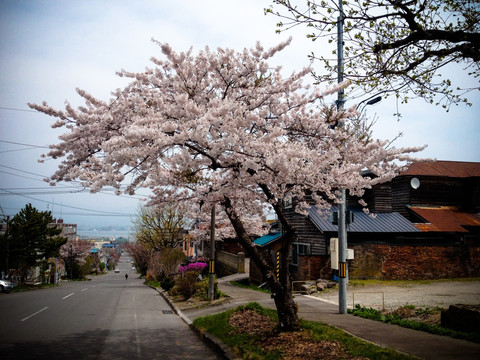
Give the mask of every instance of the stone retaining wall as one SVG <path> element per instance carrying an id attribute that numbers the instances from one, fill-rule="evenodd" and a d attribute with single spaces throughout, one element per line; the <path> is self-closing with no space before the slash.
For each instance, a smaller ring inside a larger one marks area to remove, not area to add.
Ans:
<path id="1" fill-rule="evenodd" d="M 236 273 L 244 273 L 248 272 L 248 266 L 246 263 L 249 261 L 245 259 L 245 254 L 241 252 L 237 254 L 233 254 L 225 251 L 217 250 L 215 253 L 216 264 L 217 268 L 216 271 L 218 275 L 224 276 Z"/>

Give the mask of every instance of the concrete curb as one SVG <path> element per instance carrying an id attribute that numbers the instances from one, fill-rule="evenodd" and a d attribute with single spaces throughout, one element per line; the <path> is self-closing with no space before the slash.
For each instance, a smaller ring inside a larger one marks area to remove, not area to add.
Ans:
<path id="1" fill-rule="evenodd" d="M 192 320 L 187 317 L 171 300 L 163 290 L 147 285 L 151 288 L 157 291 L 172 309 L 176 315 L 178 315 L 194 332 L 201 340 L 218 354 L 227 360 L 240 360 L 241 358 L 237 357 L 221 340 L 214 336 L 206 332 L 203 332 L 193 326 Z"/>

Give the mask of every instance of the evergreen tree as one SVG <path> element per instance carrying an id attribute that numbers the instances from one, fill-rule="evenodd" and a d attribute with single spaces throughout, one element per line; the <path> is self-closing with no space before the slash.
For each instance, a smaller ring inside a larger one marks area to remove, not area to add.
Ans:
<path id="1" fill-rule="evenodd" d="M 39 211 L 30 204 L 27 204 L 19 213 L 14 216 L 9 226 L 8 238 L 9 246 L 9 267 L 21 269 L 22 278 L 22 282 L 28 269 L 36 265 L 43 260 L 48 260 L 48 258 L 58 256 L 60 247 L 68 240 L 64 237 L 59 236 L 61 232 L 60 228 L 53 226 L 49 226 L 53 219 L 50 211 Z"/>

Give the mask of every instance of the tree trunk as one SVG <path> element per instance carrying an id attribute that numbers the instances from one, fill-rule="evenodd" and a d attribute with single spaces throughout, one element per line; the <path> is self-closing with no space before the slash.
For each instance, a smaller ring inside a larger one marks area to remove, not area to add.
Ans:
<path id="1" fill-rule="evenodd" d="M 280 276 L 278 279 L 275 274 L 275 267 L 269 255 L 266 256 L 258 250 L 253 243 L 250 237 L 246 231 L 229 198 L 225 198 L 221 204 L 225 210 L 237 235 L 240 242 L 252 260 L 259 268 L 265 276 L 272 292 L 279 320 L 280 331 L 292 331 L 298 329 L 299 325 L 299 319 L 297 313 L 297 307 L 292 296 L 288 267 L 288 260 L 289 248 L 293 234 L 289 231 L 282 240 L 281 259 Z"/>

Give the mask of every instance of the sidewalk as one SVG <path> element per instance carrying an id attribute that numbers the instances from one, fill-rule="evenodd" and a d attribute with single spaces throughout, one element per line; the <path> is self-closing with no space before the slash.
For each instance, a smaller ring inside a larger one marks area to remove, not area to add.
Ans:
<path id="1" fill-rule="evenodd" d="M 302 319 L 321 322 L 341 329 L 355 336 L 383 347 L 391 348 L 404 353 L 424 359 L 441 360 L 459 359 L 466 360 L 480 360 L 480 344 L 414 330 L 362 318 L 347 314 L 338 314 L 338 305 L 328 303 L 308 295 L 296 295 L 295 300 L 299 306 L 299 315 Z M 265 307 L 274 308 L 274 303 L 269 294 L 230 285 L 230 281 L 246 278 L 244 274 L 236 274 L 231 276 L 218 279 L 218 286 L 221 291 L 230 296 L 231 300 L 222 304 L 201 309 L 189 309 L 180 314 L 185 321 L 190 324 L 195 318 L 225 311 L 250 302 L 256 302 Z"/>

